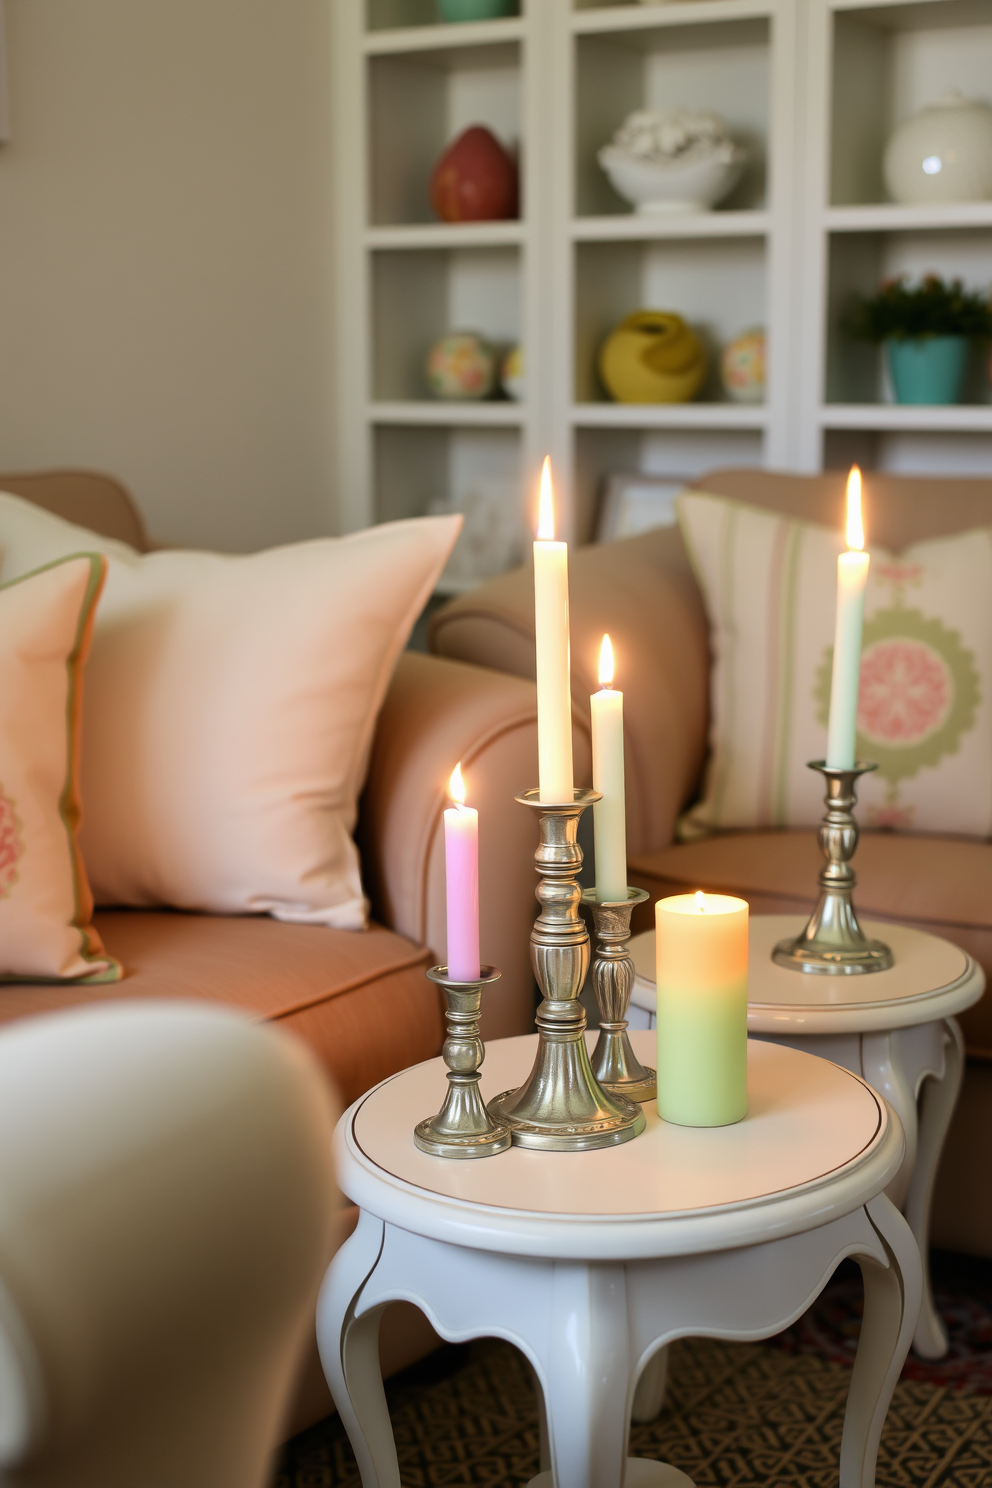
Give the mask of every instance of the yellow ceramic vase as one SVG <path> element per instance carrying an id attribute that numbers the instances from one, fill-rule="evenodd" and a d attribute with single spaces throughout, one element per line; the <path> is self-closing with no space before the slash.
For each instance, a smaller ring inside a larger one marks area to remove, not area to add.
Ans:
<path id="1" fill-rule="evenodd" d="M 599 373 L 605 387 L 614 400 L 624 403 L 680 403 L 692 400 L 699 391 L 706 377 L 707 363 L 705 351 L 699 339 L 681 317 L 671 312 L 640 311 L 629 316 L 617 326 L 604 343 L 599 354 Z"/>

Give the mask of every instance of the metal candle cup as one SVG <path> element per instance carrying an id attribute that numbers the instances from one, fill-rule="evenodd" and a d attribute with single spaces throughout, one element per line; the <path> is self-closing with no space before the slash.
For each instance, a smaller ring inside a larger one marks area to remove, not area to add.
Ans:
<path id="1" fill-rule="evenodd" d="M 771 956 L 776 964 L 806 973 L 834 975 L 854 975 L 886 970 L 894 964 L 892 952 L 886 944 L 864 936 L 852 900 L 857 877 L 851 864 L 859 836 L 855 814 L 857 778 L 877 768 L 873 762 L 856 761 L 852 769 L 833 768 L 822 761 L 811 761 L 808 766 L 824 775 L 827 785 L 825 800 L 827 809 L 819 830 L 819 843 L 826 863 L 819 873 L 819 900 L 803 932 L 796 939 L 779 942 Z"/>
<path id="2" fill-rule="evenodd" d="M 582 899 L 592 912 L 598 946 L 593 959 L 592 978 L 601 1020 L 598 1040 L 591 1057 L 592 1070 L 599 1083 L 609 1092 L 640 1103 L 655 1099 L 657 1090 L 655 1070 L 642 1065 L 634 1053 L 627 1032 L 627 1012 L 635 974 L 634 964 L 627 947 L 631 932 L 631 918 L 634 908 L 648 899 L 647 891 L 628 887 L 626 900 L 600 903 L 596 890 L 585 890 Z"/>
<path id="3" fill-rule="evenodd" d="M 479 1030 L 482 989 L 499 979 L 501 973 L 491 966 L 481 967 L 479 979 L 462 982 L 449 979 L 446 965 L 428 969 L 427 977 L 442 987 L 445 993 L 447 1034 L 442 1052 L 448 1071 L 448 1090 L 442 1109 L 438 1114 L 419 1123 L 414 1132 L 414 1142 L 419 1149 L 433 1156 L 466 1159 L 495 1155 L 510 1148 L 510 1135 L 506 1124 L 493 1119 L 483 1103 L 479 1089 L 480 1069 L 484 1059 L 484 1047 Z"/>
<path id="4" fill-rule="evenodd" d="M 644 1129 L 645 1117 L 638 1104 L 605 1091 L 593 1075 L 585 1042 L 586 1013 L 578 999 L 589 967 L 590 952 L 588 931 L 578 911 L 582 892 L 575 880 L 584 858 L 577 841 L 578 820 L 583 810 L 598 798 L 592 790 L 573 790 L 571 802 L 543 803 L 537 789 L 515 799 L 539 813 L 540 843 L 534 856 L 540 880 L 536 895 L 542 908 L 531 935 L 532 964 L 543 999 L 536 1018 L 540 1041 L 532 1070 L 522 1087 L 502 1093 L 488 1104 L 493 1119 L 508 1123 L 515 1145 L 553 1151 L 582 1151 L 614 1145 L 632 1138 Z"/>

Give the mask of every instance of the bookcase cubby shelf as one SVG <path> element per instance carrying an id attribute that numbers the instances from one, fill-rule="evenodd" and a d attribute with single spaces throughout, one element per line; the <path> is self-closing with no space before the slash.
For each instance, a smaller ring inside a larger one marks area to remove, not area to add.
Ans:
<path id="1" fill-rule="evenodd" d="M 339 506 L 346 528 L 481 499 L 506 503 L 503 557 L 524 551 L 534 480 L 545 452 L 554 459 L 565 536 L 590 541 L 604 477 L 622 470 L 688 476 L 721 463 L 743 463 L 812 470 L 860 459 L 869 469 L 987 471 L 992 463 L 992 399 L 987 368 L 976 355 L 962 406 L 906 409 L 893 404 L 879 350 L 847 341 L 838 324 L 847 299 L 891 274 L 937 272 L 986 289 L 992 276 L 992 201 L 912 207 L 886 202 L 881 174 L 883 144 L 896 124 L 952 87 L 992 102 L 992 0 L 683 0 L 654 4 L 522 0 L 504 20 L 444 24 L 434 0 L 335 0 L 336 456 Z M 713 211 L 674 216 L 637 215 L 614 193 L 595 156 L 630 111 L 640 108 L 715 108 L 748 150 L 748 167 L 732 195 Z M 609 401 L 595 371 L 598 348 L 617 320 L 639 308 L 672 309 L 687 318 L 711 350 L 711 372 L 698 400 L 686 405 L 621 405 Z M 518 221 L 449 224 L 435 221 L 427 192 L 433 164 L 453 136 L 480 122 L 520 155 L 521 203 Z M 480 331 L 502 347 L 519 340 L 525 348 L 526 388 L 520 402 L 444 403 L 431 398 L 422 369 L 428 346 L 455 329 Z M 729 339 L 756 325 L 767 330 L 768 379 L 761 405 L 729 402 L 718 377 L 718 352 Z"/>

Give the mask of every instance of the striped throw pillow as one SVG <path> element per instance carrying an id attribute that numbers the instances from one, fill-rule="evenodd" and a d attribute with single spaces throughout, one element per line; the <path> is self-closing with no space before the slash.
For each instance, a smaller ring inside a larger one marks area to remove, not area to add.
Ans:
<path id="1" fill-rule="evenodd" d="M 822 816 L 823 779 L 805 766 L 825 754 L 836 596 L 836 561 L 844 542 L 839 532 L 706 493 L 690 492 L 679 498 L 679 522 L 706 603 L 712 650 L 710 759 L 702 798 L 681 820 L 683 839 L 716 830 L 814 826 Z M 918 543 L 897 556 L 873 547 L 866 597 L 857 740 L 857 756 L 877 762 L 879 769 L 859 782 L 859 818 L 863 826 L 989 837 L 992 820 L 992 528 Z"/>

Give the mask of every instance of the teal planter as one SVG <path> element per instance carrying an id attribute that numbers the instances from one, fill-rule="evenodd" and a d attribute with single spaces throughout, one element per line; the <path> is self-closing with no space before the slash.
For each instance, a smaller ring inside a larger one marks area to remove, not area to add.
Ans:
<path id="1" fill-rule="evenodd" d="M 451 23 L 486 20 L 509 16 L 514 10 L 513 0 L 438 0 L 438 6 L 444 21 Z"/>
<path id="2" fill-rule="evenodd" d="M 930 336 L 903 340 L 892 339 L 885 342 L 889 368 L 897 402 L 901 404 L 924 405 L 947 405 L 959 402 L 966 370 L 970 341 L 965 336 Z"/>

